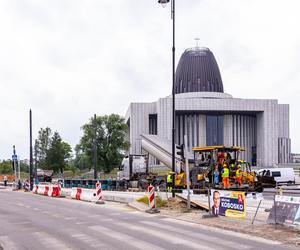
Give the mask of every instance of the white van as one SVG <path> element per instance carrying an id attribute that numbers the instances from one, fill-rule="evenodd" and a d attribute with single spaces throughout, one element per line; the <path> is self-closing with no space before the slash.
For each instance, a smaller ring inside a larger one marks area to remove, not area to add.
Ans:
<path id="1" fill-rule="evenodd" d="M 266 169 L 261 169 L 257 171 L 258 175 L 265 176 L 273 176 L 277 184 L 285 183 L 290 184 L 295 184 L 295 174 L 293 168 L 270 168 Z"/>

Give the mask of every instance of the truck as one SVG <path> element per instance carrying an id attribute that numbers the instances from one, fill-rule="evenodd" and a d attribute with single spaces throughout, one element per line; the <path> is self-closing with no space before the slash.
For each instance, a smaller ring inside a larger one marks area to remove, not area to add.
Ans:
<path id="1" fill-rule="evenodd" d="M 52 179 L 54 172 L 53 170 L 49 170 L 37 169 L 36 174 L 36 178 L 37 178 L 39 182 L 51 182 L 52 180 Z"/>
<path id="2" fill-rule="evenodd" d="M 130 155 L 125 156 L 119 168 L 117 175 L 118 185 L 118 189 L 137 188 L 141 190 L 145 190 L 151 184 L 155 186 L 160 185 L 164 185 L 166 177 L 164 176 L 160 176 L 156 173 L 150 173 L 148 163 L 148 156 L 146 155 L 128 154 Z"/>
<path id="3" fill-rule="evenodd" d="M 295 174 L 293 168 L 265 168 L 263 169 L 259 169 L 257 172 L 259 176 L 266 178 L 274 178 L 275 180 L 275 185 L 276 187 L 276 183 L 280 185 L 281 184 L 295 184 Z"/>

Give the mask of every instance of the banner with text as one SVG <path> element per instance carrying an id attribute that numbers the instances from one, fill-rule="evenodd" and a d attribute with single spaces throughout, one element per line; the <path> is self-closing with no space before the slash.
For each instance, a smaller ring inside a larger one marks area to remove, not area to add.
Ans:
<path id="1" fill-rule="evenodd" d="M 211 190 L 211 191 L 211 210 L 213 214 L 213 215 L 218 216 L 218 215 L 223 216 L 234 218 L 239 218 L 244 219 L 246 216 L 246 203 L 245 194 L 244 192 L 236 191 L 213 190 Z"/>

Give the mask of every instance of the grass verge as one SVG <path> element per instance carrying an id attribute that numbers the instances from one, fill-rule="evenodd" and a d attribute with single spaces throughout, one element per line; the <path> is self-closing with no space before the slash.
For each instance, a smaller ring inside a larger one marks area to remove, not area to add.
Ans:
<path id="1" fill-rule="evenodd" d="M 166 207 L 167 205 L 167 201 L 162 199 L 160 196 L 156 196 L 156 207 Z M 137 199 L 138 202 L 141 202 L 146 204 L 147 206 L 149 203 L 148 196 L 144 196 L 142 197 Z"/>

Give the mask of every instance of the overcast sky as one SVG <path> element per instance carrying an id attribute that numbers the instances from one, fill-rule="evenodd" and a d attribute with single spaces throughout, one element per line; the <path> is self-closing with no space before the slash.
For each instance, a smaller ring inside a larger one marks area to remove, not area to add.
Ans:
<path id="1" fill-rule="evenodd" d="M 130 102 L 150 102 L 171 94 L 171 67 L 172 23 L 170 17 L 170 4 L 163 8 L 154 0 L 0 0 L 0 110 L 1 114 L 0 131 L 0 159 L 11 158 L 13 143 L 22 159 L 29 158 L 29 108 L 33 113 L 33 138 L 35 139 L 40 128 L 50 127 L 54 131 L 58 131 L 64 140 L 74 148 L 83 133 L 80 128 L 95 113 L 99 115 L 117 113 L 124 116 Z M 292 152 L 300 152 L 300 114 L 298 108 L 300 104 L 300 27 L 300 0 L 176 0 L 176 64 L 186 48 L 195 46 L 194 37 L 200 37 L 200 46 L 209 47 L 215 56 L 220 68 L 225 92 L 240 98 L 255 98 L 278 99 L 279 103 L 290 104 L 290 136 L 292 140 Z"/>

